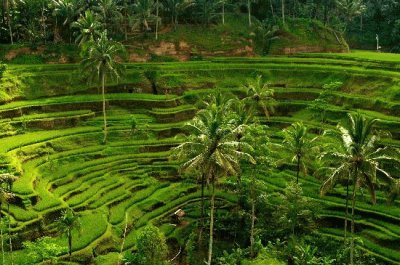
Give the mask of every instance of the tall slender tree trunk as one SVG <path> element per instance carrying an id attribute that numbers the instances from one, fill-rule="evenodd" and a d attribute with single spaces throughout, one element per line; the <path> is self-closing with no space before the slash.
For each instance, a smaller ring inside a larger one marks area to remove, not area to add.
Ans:
<path id="1" fill-rule="evenodd" d="M 350 180 L 348 175 L 346 186 L 346 201 L 345 212 L 345 216 L 344 233 L 344 243 L 346 246 L 347 242 L 347 234 L 348 218 L 348 210 L 349 194 L 349 182 Z"/>
<path id="2" fill-rule="evenodd" d="M 297 171 L 296 180 L 296 184 L 300 183 L 299 182 L 300 165 L 300 158 L 301 160 L 300 156 L 297 155 Z"/>
<path id="3" fill-rule="evenodd" d="M 352 204 L 352 209 L 351 216 L 352 214 L 351 225 L 351 237 L 350 256 L 350 264 L 353 265 L 354 263 L 354 225 L 354 218 L 355 218 L 354 214 L 355 210 L 356 192 L 356 178 L 354 178 L 353 185 Z"/>
<path id="4" fill-rule="evenodd" d="M 225 22 L 225 3 L 223 0 L 222 5 L 222 23 L 224 26 Z"/>
<path id="5" fill-rule="evenodd" d="M 285 0 L 281 0 L 281 12 L 283 24 L 285 24 Z"/>
<path id="6" fill-rule="evenodd" d="M 256 219 L 255 212 L 255 202 L 256 204 L 255 192 L 254 187 L 255 189 L 255 175 L 256 173 L 254 169 L 253 171 L 252 177 L 251 192 L 251 204 L 252 202 L 251 209 L 251 222 L 250 241 L 250 254 L 252 258 L 255 257 L 254 248 L 254 241 L 255 241 L 254 237 L 255 219 Z"/>
<path id="7" fill-rule="evenodd" d="M 272 0 L 269 1 L 270 4 L 271 14 L 273 18 L 275 15 L 273 4 Z"/>
<path id="8" fill-rule="evenodd" d="M 2 260 L 2 264 L 5 265 L 5 256 L 4 247 L 3 230 L 3 222 L 1 212 L 2 207 L 2 203 L 0 203 L 0 230 L 1 244 Z"/>
<path id="9" fill-rule="evenodd" d="M 105 144 L 107 140 L 107 126 L 106 111 L 106 107 L 105 90 L 105 73 L 102 73 L 102 92 L 103 108 L 103 112 L 104 130 L 104 134 L 103 143 Z"/>
<path id="10" fill-rule="evenodd" d="M 159 19 L 159 1 L 157 0 L 156 3 L 156 26 L 155 39 L 158 40 L 158 35 Z"/>
<path id="11" fill-rule="evenodd" d="M 250 27 L 252 25 L 251 16 L 251 0 L 248 0 L 248 21 Z"/>
<path id="12" fill-rule="evenodd" d="M 125 226 L 123 236 L 122 242 L 121 244 L 119 256 L 121 256 L 118 259 L 118 265 L 120 265 L 122 261 L 121 259 L 125 243 L 126 239 L 126 237 L 128 226 L 128 215 L 129 214 L 125 213 Z"/>
<path id="13" fill-rule="evenodd" d="M 207 265 L 211 265 L 213 248 L 213 237 L 214 221 L 214 217 L 215 199 L 215 184 L 213 180 L 212 185 L 212 191 L 211 200 L 210 205 L 211 203 L 210 212 L 210 221 L 209 240 L 208 259 Z"/>
<path id="14" fill-rule="evenodd" d="M 8 202 L 7 204 L 8 220 L 8 226 L 9 242 L 10 259 L 10 264 L 13 265 L 14 263 L 13 252 L 12 235 L 11 231 L 10 208 L 9 209 L 10 204 Z M 11 193 L 11 189 L 10 187 L 10 191 Z"/>
<path id="15" fill-rule="evenodd" d="M 71 261 L 72 251 L 72 233 L 71 229 L 68 229 L 68 240 L 69 254 L 69 258 Z"/>
<path id="16" fill-rule="evenodd" d="M 204 190 L 205 182 L 204 184 L 205 178 L 204 173 L 202 173 L 201 180 L 201 216 L 199 234 L 199 245 L 201 248 L 202 244 L 202 234 L 204 227 L 204 217 L 205 213 L 204 208 L 205 203 L 204 202 Z"/>
<path id="17" fill-rule="evenodd" d="M 4 2 L 3 0 L 3 18 L 7 20 L 7 24 L 10 38 L 10 43 L 13 44 L 14 44 L 13 38 L 12 23 L 12 18 L 10 14 L 10 4 L 9 0 L 5 0 Z"/>

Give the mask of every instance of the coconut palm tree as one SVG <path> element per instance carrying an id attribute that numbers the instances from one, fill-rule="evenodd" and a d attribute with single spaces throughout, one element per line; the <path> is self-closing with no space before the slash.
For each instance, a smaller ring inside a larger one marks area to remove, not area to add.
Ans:
<path id="1" fill-rule="evenodd" d="M 77 36 L 75 41 L 81 46 L 85 43 L 88 42 L 97 40 L 100 37 L 102 28 L 103 27 L 99 19 L 97 14 L 96 14 L 90 10 L 86 10 L 84 14 L 76 21 L 72 23 L 72 27 L 78 29 L 78 31 Z"/>
<path id="2" fill-rule="evenodd" d="M 85 51 L 85 55 L 86 57 L 81 63 L 83 71 L 88 75 L 90 81 L 95 80 L 101 82 L 102 90 L 103 112 L 104 130 L 104 134 L 103 143 L 106 143 L 107 139 L 107 127 L 106 110 L 105 89 L 106 79 L 107 77 L 112 78 L 119 79 L 122 75 L 124 68 L 122 64 L 117 61 L 117 57 L 122 56 L 124 52 L 124 47 L 119 43 L 108 40 L 107 33 L 106 31 L 102 33 L 97 41 L 90 41 Z"/>
<path id="3" fill-rule="evenodd" d="M 13 198 L 13 194 L 3 187 L 0 187 L 0 233 L 1 243 L 2 259 L 2 263 L 5 264 L 5 255 L 4 246 L 3 227 L 3 221 L 1 213 L 2 205 L 12 198 Z"/>
<path id="4" fill-rule="evenodd" d="M 150 24 L 151 22 L 156 20 L 157 19 L 153 12 L 156 7 L 154 0 L 138 0 L 132 5 L 133 13 L 134 13 L 133 20 L 133 25 L 131 25 L 135 28 L 140 27 L 143 32 L 147 33 L 150 29 Z"/>
<path id="5" fill-rule="evenodd" d="M 283 134 L 284 138 L 281 147 L 288 152 L 293 155 L 291 161 L 296 163 L 296 182 L 298 185 L 300 171 L 307 172 L 307 169 L 304 161 L 310 154 L 315 145 L 316 140 L 318 139 L 317 137 L 310 139 L 308 136 L 308 131 L 307 127 L 300 122 L 296 122 L 289 127 L 283 130 Z"/>
<path id="6" fill-rule="evenodd" d="M 13 184 L 17 179 L 17 177 L 12 174 L 8 173 L 2 173 L 4 174 L 0 174 L 0 182 L 1 184 L 5 184 L 5 189 L 8 193 L 8 199 L 6 200 L 7 204 L 8 224 L 9 247 L 10 253 L 10 263 L 14 265 L 13 250 L 12 237 L 11 230 L 10 209 L 10 200 L 15 197 L 13 191 L 12 193 Z"/>
<path id="7" fill-rule="evenodd" d="M 54 0 L 52 1 L 53 11 L 53 15 L 55 19 L 55 34 L 54 38 L 56 39 L 57 35 L 59 34 L 59 30 L 58 21 L 60 20 L 63 26 L 69 28 L 72 23 L 75 19 L 78 14 L 78 9 L 76 5 L 76 1 L 74 0 Z M 70 31 L 69 33 L 69 42 L 73 41 L 72 40 L 72 35 Z"/>
<path id="8" fill-rule="evenodd" d="M 72 231 L 75 230 L 79 230 L 80 228 L 80 221 L 78 215 L 77 215 L 70 209 L 66 209 L 63 213 L 59 220 L 57 221 L 57 225 L 58 231 L 66 236 L 68 240 L 68 247 L 69 255 L 71 258 L 72 252 Z"/>
<path id="9" fill-rule="evenodd" d="M 217 95 L 208 105 L 206 109 L 199 111 L 196 116 L 187 126 L 191 133 L 188 137 L 187 141 L 175 148 L 179 157 L 185 157 L 186 161 L 181 168 L 187 171 L 194 171 L 201 172 L 207 184 L 211 186 L 210 211 L 210 229 L 209 246 L 207 264 L 211 264 L 212 259 L 215 201 L 215 186 L 220 178 L 229 174 L 234 175 L 238 173 L 240 166 L 240 158 L 245 158 L 253 161 L 252 157 L 247 153 L 238 150 L 238 143 L 235 138 L 235 134 L 231 133 L 235 130 L 234 126 L 227 117 L 227 106 L 226 101 L 223 101 L 221 95 Z"/>
<path id="10" fill-rule="evenodd" d="M 171 23 L 174 27 L 175 29 L 178 22 L 178 18 L 181 13 L 194 4 L 194 2 L 190 0 L 165 0 L 163 1 L 163 5 L 164 11 L 166 11 L 167 12 L 171 19 Z"/>
<path id="11" fill-rule="evenodd" d="M 262 46 L 262 51 L 263 55 L 267 55 L 269 53 L 271 45 L 274 40 L 279 39 L 278 33 L 279 29 L 279 27 L 275 25 L 273 25 L 267 21 L 262 21 L 257 24 L 256 31 L 256 38 L 261 42 Z"/>
<path id="12" fill-rule="evenodd" d="M 219 0 L 196 0 L 195 3 L 195 9 L 196 9 L 195 13 L 200 21 L 204 26 L 208 26 L 218 15 L 218 11 L 220 6 L 221 6 L 221 1 Z"/>
<path id="13" fill-rule="evenodd" d="M 377 146 L 378 136 L 373 133 L 373 126 L 377 120 L 375 119 L 367 119 L 359 114 L 348 114 L 349 121 L 347 125 L 338 125 L 338 132 L 332 134 L 336 139 L 333 150 L 328 151 L 321 156 L 327 158 L 328 162 L 333 168 L 332 172 L 326 181 L 321 185 L 321 194 L 323 195 L 333 188 L 338 181 L 347 177 L 347 185 L 352 184 L 351 209 L 351 234 L 350 257 L 350 264 L 354 264 L 354 219 L 357 189 L 364 186 L 369 191 L 372 203 L 376 203 L 376 198 L 375 191 L 379 176 L 386 178 L 390 177 L 389 173 L 381 168 L 382 162 L 393 162 L 398 161 L 391 154 L 389 148 Z M 349 188 L 347 187 L 345 226 L 345 234 L 347 229 L 348 199 Z"/>
<path id="14" fill-rule="evenodd" d="M 262 108 L 263 111 L 266 118 L 269 118 L 274 111 L 275 100 L 274 99 L 274 90 L 268 87 L 268 84 L 263 82 L 261 75 L 258 75 L 255 79 L 249 80 L 244 87 L 246 90 L 247 95 L 245 101 L 249 103 L 253 108 Z"/>
<path id="15" fill-rule="evenodd" d="M 114 1 L 116 0 L 99 0 L 97 5 L 93 8 L 100 17 L 102 22 L 103 22 L 106 29 L 111 30 L 117 30 L 120 28 L 118 27 L 114 27 L 117 26 L 122 20 L 122 15 L 120 11 L 120 6 Z"/>

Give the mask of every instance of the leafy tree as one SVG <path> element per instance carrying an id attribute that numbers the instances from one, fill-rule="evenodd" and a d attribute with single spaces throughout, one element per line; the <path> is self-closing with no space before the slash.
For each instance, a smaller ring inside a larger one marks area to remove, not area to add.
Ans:
<path id="1" fill-rule="evenodd" d="M 332 149 L 322 154 L 322 157 L 326 159 L 331 168 L 331 174 L 321 186 L 321 194 L 324 195 L 335 186 L 337 182 L 344 178 L 347 178 L 346 198 L 345 235 L 346 238 L 349 194 L 349 187 L 350 179 L 352 184 L 351 211 L 351 234 L 350 257 L 350 264 L 354 264 L 354 219 L 357 189 L 361 187 L 366 187 L 370 194 L 372 203 L 376 203 L 376 196 L 375 191 L 379 174 L 385 178 L 389 178 L 390 174 L 381 168 L 384 162 L 392 162 L 397 161 L 388 148 L 378 146 L 378 136 L 373 133 L 373 126 L 376 122 L 376 119 L 370 120 L 357 113 L 348 115 L 349 121 L 349 125 L 338 125 L 338 132 L 330 132 L 336 141 L 331 147 Z"/>
<path id="2" fill-rule="evenodd" d="M 294 236 L 299 235 L 298 234 L 312 230 L 314 227 L 315 221 L 314 223 L 315 215 L 314 217 L 315 208 L 307 198 L 303 196 L 303 191 L 300 185 L 294 182 L 290 182 L 286 187 L 283 192 L 283 194 L 280 194 L 281 202 L 278 206 L 274 214 L 275 219 L 278 224 L 280 229 L 289 231 Z"/>
<path id="3" fill-rule="evenodd" d="M 253 164 L 249 173 L 248 174 L 249 176 L 251 211 L 250 217 L 251 215 L 250 242 L 250 256 L 255 258 L 255 228 L 256 214 L 257 192 L 257 187 L 262 184 L 258 181 L 257 177 L 261 167 L 268 169 L 273 163 L 270 157 L 269 146 L 269 139 L 266 134 L 267 128 L 266 126 L 260 125 L 257 122 L 247 127 L 242 141 L 253 148 L 250 150 L 246 150 L 254 159 Z"/>
<path id="4" fill-rule="evenodd" d="M 107 32 L 103 32 L 97 41 L 90 41 L 87 46 L 85 52 L 85 59 L 81 63 L 83 69 L 86 74 L 87 72 L 89 76 L 89 80 L 95 80 L 101 82 L 102 89 L 103 107 L 104 134 L 103 143 L 106 143 L 107 139 L 107 127 L 106 110 L 105 87 L 107 77 L 116 79 L 120 78 L 122 74 L 124 69 L 122 65 L 117 61 L 117 57 L 122 55 L 124 52 L 124 48 L 120 43 L 114 42 L 109 40 L 107 36 Z"/>
<path id="5" fill-rule="evenodd" d="M 96 14 L 90 10 L 86 10 L 83 16 L 81 14 L 81 16 L 78 20 L 73 23 L 72 22 L 72 27 L 78 29 L 79 31 L 76 38 L 76 43 L 77 43 L 81 46 L 85 43 L 90 42 L 94 42 L 98 40 L 101 36 L 103 34 L 101 33 L 102 25 L 99 19 L 97 14 Z"/>
<path id="6" fill-rule="evenodd" d="M 295 265 L 319 265 L 322 263 L 322 259 L 317 257 L 316 254 L 318 253 L 318 249 L 317 247 L 313 247 L 309 245 L 302 246 L 300 245 L 301 246 L 296 246 L 296 254 L 294 257 Z"/>
<path id="7" fill-rule="evenodd" d="M 31 259 L 31 264 L 35 264 L 39 261 L 43 262 L 50 260 L 50 264 L 53 264 L 57 257 L 59 255 L 66 251 L 66 248 L 60 246 L 53 241 L 55 240 L 50 237 L 43 237 L 38 239 L 34 242 L 28 241 L 23 242 L 23 246 L 28 251 L 28 255 Z"/>
<path id="8" fill-rule="evenodd" d="M 57 222 L 57 227 L 59 232 L 66 236 L 68 240 L 68 249 L 69 255 L 71 258 L 72 252 L 72 234 L 73 230 L 81 228 L 80 227 L 80 222 L 79 217 L 70 209 L 68 209 L 64 211 L 62 215 Z"/>
<path id="9" fill-rule="evenodd" d="M 297 122 L 293 124 L 288 128 L 286 128 L 283 132 L 284 139 L 281 146 L 283 150 L 287 150 L 290 154 L 294 155 L 291 160 L 292 162 L 296 162 L 296 183 L 300 182 L 299 181 L 299 177 L 300 171 L 307 172 L 307 168 L 305 163 L 305 159 L 310 155 L 310 153 L 315 146 L 315 144 L 317 137 L 310 139 L 308 136 L 308 130 L 301 122 Z"/>
<path id="10" fill-rule="evenodd" d="M 162 265 L 166 264 L 166 261 L 168 253 L 168 249 L 165 238 L 158 228 L 152 225 L 148 225 L 140 232 L 137 241 L 137 254 L 136 252 L 137 260 L 139 265 Z"/>
<path id="11" fill-rule="evenodd" d="M 243 87 L 246 89 L 247 95 L 245 99 L 251 106 L 251 107 L 255 109 L 260 108 L 262 109 L 266 118 L 269 118 L 270 114 L 274 112 L 274 107 L 275 103 L 274 96 L 274 90 L 269 88 L 267 83 L 264 83 L 260 74 L 255 79 L 249 80 L 247 84 Z"/>

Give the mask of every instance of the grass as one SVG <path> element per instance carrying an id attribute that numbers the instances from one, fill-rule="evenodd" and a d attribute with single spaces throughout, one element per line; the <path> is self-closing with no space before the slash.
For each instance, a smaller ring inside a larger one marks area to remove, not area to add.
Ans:
<path id="1" fill-rule="evenodd" d="M 399 102 L 392 97 L 400 76 L 396 70 L 391 70 L 386 61 L 370 57 L 372 61 L 354 59 L 348 55 L 331 57 L 322 55 L 316 58 L 305 56 L 300 57 L 236 58 L 220 58 L 207 61 L 183 63 L 179 62 L 139 64 L 127 64 L 128 77 L 122 84 L 145 89 L 148 84 L 137 76 L 144 69 L 156 66 L 160 72 L 160 89 L 170 86 L 173 91 L 169 96 L 144 93 L 128 93 L 122 88 L 110 88 L 108 95 L 109 142 L 102 146 L 102 116 L 99 108 L 101 99 L 89 85 L 82 83 L 74 75 L 77 68 L 73 65 L 11 65 L 8 70 L 21 91 L 16 91 L 14 95 L 27 95 L 18 100 L 0 105 L 0 123 L 4 126 L 13 122 L 55 119 L 91 114 L 86 121 L 55 130 L 13 128 L 15 135 L 0 137 L 0 152 L 8 156 L 10 165 L 22 175 L 13 188 L 23 203 L 10 207 L 15 233 L 30 232 L 33 224 L 47 218 L 57 218 L 60 211 L 70 206 L 82 215 L 83 233 L 74 232 L 74 255 L 88 256 L 95 249 L 105 248 L 111 250 L 110 254 L 98 256 L 94 261 L 98 264 L 111 264 L 115 261 L 126 214 L 128 214 L 130 229 L 125 249 L 133 247 L 137 233 L 145 224 L 152 223 L 161 225 L 168 235 L 181 237 L 188 231 L 179 231 L 167 226 L 169 214 L 178 208 L 188 209 L 188 219 L 191 223 L 199 215 L 195 207 L 200 195 L 194 179 L 181 179 L 179 169 L 180 162 L 173 160 L 168 149 L 182 142 L 182 127 L 194 115 L 196 102 L 213 91 L 232 92 L 243 97 L 245 91 L 240 85 L 253 75 L 262 74 L 275 90 L 278 102 L 276 115 L 269 120 L 261 119 L 270 126 L 269 132 L 273 141 L 281 141 L 281 128 L 301 119 L 310 128 L 318 129 L 322 124 L 314 118 L 315 113 L 307 107 L 314 98 L 318 97 L 324 84 L 339 81 L 343 83 L 342 87 L 330 93 L 327 117 L 330 129 L 343 119 L 347 111 L 359 111 L 367 116 L 381 119 L 377 127 L 396 132 L 399 122 Z M 365 241 L 363 248 L 381 257 L 394 261 L 398 258 L 386 244 L 398 239 L 400 235 L 398 201 L 393 208 L 382 205 L 371 206 L 365 198 L 360 197 L 356 205 L 357 223 L 361 230 L 359 234 Z M 318 196 L 320 181 L 302 175 L 301 180 L 306 195 L 323 207 L 322 216 L 340 221 L 343 217 L 344 202 L 343 198 L 344 190 L 340 186 L 327 197 Z M 296 175 L 289 169 L 268 174 L 260 174 L 259 178 L 264 184 L 259 188 L 266 191 L 280 191 Z M 220 201 L 228 207 L 236 201 L 236 195 L 220 189 L 217 194 Z M 262 255 L 259 260 L 248 261 L 248 264 L 282 264 L 272 256 Z M 69 80 L 68 77 L 75 78 L 73 82 L 66 82 L 70 88 L 56 89 L 62 79 Z M 137 120 L 138 131 L 131 132 L 131 116 Z M 341 236 L 340 231 L 332 231 L 326 226 L 320 232 L 329 232 L 333 236 Z M 400 146 L 398 136 L 394 135 L 396 139 L 383 141 Z M 12 78 L 0 85 L 0 91 L 10 84 Z M 384 193 L 378 192 L 378 200 L 381 204 L 384 200 Z M 59 238 L 60 244 L 66 244 L 65 238 Z M 47 230 L 53 229 L 46 223 L 43 228 Z M 168 122 L 159 117 L 171 118 Z M 33 89 L 39 90 L 30 95 Z"/>

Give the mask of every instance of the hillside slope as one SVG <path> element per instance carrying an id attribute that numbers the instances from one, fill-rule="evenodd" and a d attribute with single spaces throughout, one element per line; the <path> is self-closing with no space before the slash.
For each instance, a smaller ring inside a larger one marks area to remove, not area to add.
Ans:
<path id="1" fill-rule="evenodd" d="M 250 57 L 260 55 L 263 49 L 257 34 L 257 21 L 254 21 L 253 26 L 249 27 L 246 16 L 240 15 L 228 15 L 225 24 L 212 25 L 208 27 L 190 24 L 181 24 L 174 28 L 165 25 L 161 30 L 157 41 L 153 33 L 146 34 L 130 33 L 127 40 L 123 41 L 127 48 L 129 62 L 189 60 L 200 60 L 205 57 L 230 56 L 243 56 Z M 348 52 L 348 45 L 342 36 L 331 29 L 326 27 L 319 22 L 300 19 L 289 19 L 284 26 L 280 24 L 276 39 L 271 42 L 270 54 L 292 54 L 302 52 Z M 74 44 L 48 44 L 44 46 L 29 47 L 24 45 L 0 45 L 0 59 L 8 63 L 23 64 L 62 63 L 74 63 L 80 61 L 79 50 Z"/>

